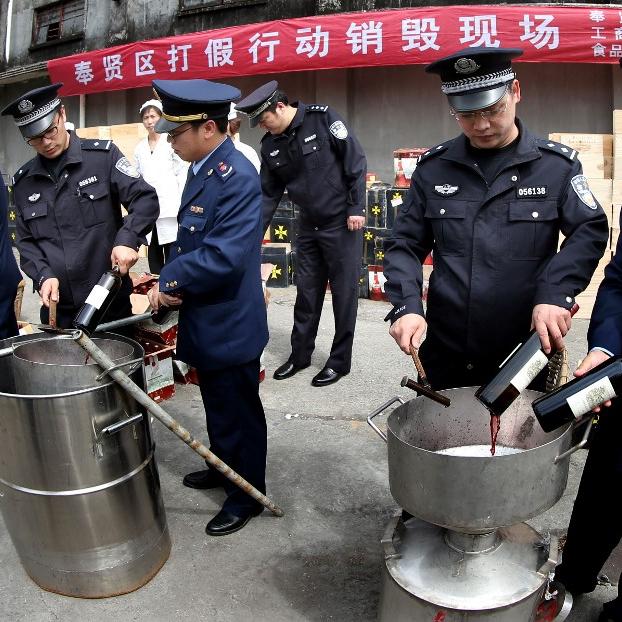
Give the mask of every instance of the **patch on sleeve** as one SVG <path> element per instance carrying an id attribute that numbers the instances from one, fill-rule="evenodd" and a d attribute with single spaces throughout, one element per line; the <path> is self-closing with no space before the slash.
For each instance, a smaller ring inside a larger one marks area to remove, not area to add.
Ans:
<path id="1" fill-rule="evenodd" d="M 571 183 L 573 189 L 581 201 L 591 209 L 597 209 L 598 205 L 589 187 L 588 181 L 585 175 L 577 175 L 572 178 Z"/>
<path id="2" fill-rule="evenodd" d="M 140 178 L 140 175 L 137 169 L 130 162 L 127 157 L 122 157 L 116 162 L 115 167 L 119 171 L 127 176 L 134 178 Z"/>
<path id="3" fill-rule="evenodd" d="M 348 131 L 346 127 L 342 121 L 339 120 L 332 123 L 329 128 L 331 133 L 337 138 L 341 140 L 345 140 L 348 136 Z"/>

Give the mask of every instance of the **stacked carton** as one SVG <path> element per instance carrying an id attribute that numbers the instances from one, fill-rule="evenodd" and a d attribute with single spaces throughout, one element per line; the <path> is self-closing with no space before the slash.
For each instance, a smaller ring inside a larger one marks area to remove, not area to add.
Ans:
<path id="1" fill-rule="evenodd" d="M 616 187 L 616 180 L 612 179 L 615 165 L 615 135 L 607 134 L 595 134 L 561 133 L 548 135 L 550 139 L 563 144 L 577 151 L 583 168 L 583 173 L 588 179 L 590 189 L 604 210 L 609 221 L 609 226 L 618 226 L 613 219 Z M 604 277 L 604 268 L 609 262 L 612 255 L 608 244 L 605 254 L 596 269 L 589 284 L 583 292 L 576 297 L 576 302 L 581 306 L 575 317 L 589 320 L 591 316 L 598 288 Z M 619 196 L 619 202 L 622 203 L 622 158 L 618 170 L 620 175 Z M 618 148 L 622 157 L 622 136 L 619 141 Z M 560 245 L 564 237 L 560 236 Z"/>

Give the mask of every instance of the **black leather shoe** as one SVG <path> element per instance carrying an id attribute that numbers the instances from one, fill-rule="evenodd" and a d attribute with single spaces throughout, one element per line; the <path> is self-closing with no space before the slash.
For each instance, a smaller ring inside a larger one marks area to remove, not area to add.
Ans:
<path id="1" fill-rule="evenodd" d="M 272 377 L 277 380 L 282 380 L 291 377 L 300 371 L 309 367 L 309 365 L 299 366 L 296 365 L 290 361 L 288 361 L 276 369 Z"/>
<path id="2" fill-rule="evenodd" d="M 185 476 L 182 482 L 184 486 L 196 489 L 211 489 L 224 486 L 226 478 L 216 471 L 209 469 L 190 473 Z"/>
<path id="3" fill-rule="evenodd" d="M 311 382 L 312 386 L 319 387 L 325 386 L 337 382 L 342 376 L 346 375 L 335 371 L 329 367 L 325 367 L 313 378 Z"/>
<path id="4" fill-rule="evenodd" d="M 216 536 L 221 536 L 233 533 L 241 529 L 254 517 L 258 515 L 263 511 L 263 507 L 258 509 L 251 509 L 244 511 L 239 514 L 234 514 L 222 508 L 219 513 L 210 520 L 206 526 L 205 530 L 207 535 Z"/>

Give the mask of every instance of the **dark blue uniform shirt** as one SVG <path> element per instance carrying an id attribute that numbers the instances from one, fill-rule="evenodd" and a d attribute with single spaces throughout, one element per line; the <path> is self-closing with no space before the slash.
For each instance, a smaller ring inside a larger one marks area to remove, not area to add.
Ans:
<path id="1" fill-rule="evenodd" d="M 442 375 L 443 365 L 451 360 L 473 367 L 482 366 L 492 370 L 508 355 L 529 331 L 533 307 L 537 304 L 548 304 L 571 308 L 576 295 L 586 287 L 607 245 L 608 225 L 606 215 L 586 187 L 576 152 L 562 145 L 533 136 L 516 120 L 521 134 L 514 154 L 489 185 L 468 153 L 467 138 L 463 135 L 433 148 L 423 156 L 413 174 L 409 194 L 397 218 L 391 238 L 385 242 L 385 288 L 395 308 L 389 317 L 393 320 L 407 313 L 423 314 L 421 264 L 432 250 L 434 266 L 429 285 L 427 316 L 428 330 L 421 352 L 429 376 Z M 560 231 L 567 238 L 557 252 Z"/>
<path id="2" fill-rule="evenodd" d="M 17 326 L 13 309 L 18 284 L 21 279 L 21 275 L 17 266 L 9 239 L 7 228 L 7 192 L 3 180 L 0 174 L 0 301 L 0 340 L 17 334 Z"/>

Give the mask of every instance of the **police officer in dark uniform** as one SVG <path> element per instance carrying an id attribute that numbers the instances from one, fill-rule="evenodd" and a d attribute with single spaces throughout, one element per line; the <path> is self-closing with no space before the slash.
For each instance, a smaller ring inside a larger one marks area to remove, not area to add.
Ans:
<path id="1" fill-rule="evenodd" d="M 116 264 L 124 276 L 122 288 L 108 309 L 107 320 L 132 315 L 130 302 L 131 282 L 126 273 L 138 259 L 137 251 L 157 218 L 159 210 L 156 191 L 142 179 L 136 170 L 110 140 L 83 140 L 65 128 L 66 114 L 58 94 L 62 82 L 28 91 L 4 109 L 2 115 L 12 115 L 24 139 L 38 154 L 20 168 L 14 176 L 14 194 L 17 216 L 17 245 L 22 269 L 31 279 L 42 300 L 41 321 L 48 323 L 50 299 L 58 301 L 57 322 L 59 327 L 70 327 L 73 318 L 102 274 Z M 123 219 L 121 203 L 129 214 Z"/>
<path id="2" fill-rule="evenodd" d="M 12 248 L 9 240 L 7 228 L 8 216 L 7 203 L 7 193 L 3 178 L 0 173 L 0 272 L 1 276 L 0 281 L 0 340 L 19 334 L 14 309 L 14 304 L 18 285 L 21 279 L 21 275 L 16 263 Z"/>
<path id="3" fill-rule="evenodd" d="M 261 219 L 261 189 L 256 169 L 226 135 L 231 101 L 240 97 L 239 89 L 206 80 L 155 80 L 153 86 L 163 105 L 163 113 L 155 128 L 158 133 L 166 133 L 174 151 L 183 160 L 191 162 L 178 216 L 178 236 L 160 276 L 159 285 L 148 293 L 152 307 L 179 306 L 178 357 L 197 368 L 206 416 L 211 451 L 264 494 L 267 436 L 265 416 L 259 394 L 260 355 L 268 339 L 267 320 L 260 275 Z M 206 526 L 206 534 L 216 536 L 234 533 L 262 511 L 263 507 L 216 471 L 207 469 L 186 475 L 183 484 L 200 490 L 224 486 L 227 497 L 221 510 Z"/>
<path id="4" fill-rule="evenodd" d="M 270 81 L 236 104 L 236 109 L 249 115 L 251 126 L 258 125 L 267 131 L 261 142 L 261 181 L 263 196 L 263 229 L 268 226 L 285 189 L 300 209 L 296 272 L 297 294 L 294 310 L 294 323 L 291 339 L 291 356 L 274 372 L 274 378 L 280 380 L 290 377 L 310 365 L 327 284 L 330 282 L 335 323 L 335 333 L 329 357 L 324 367 L 312 380 L 312 386 L 324 386 L 335 382 L 350 372 L 352 346 L 356 320 L 366 194 L 366 158 L 360 145 L 340 116 L 327 106 L 298 103 L 290 104 L 276 81 Z"/>
<path id="5" fill-rule="evenodd" d="M 555 579 L 562 583 L 573 595 L 591 592 L 595 589 L 601 569 L 622 538 L 622 527 L 615 501 L 622 487 L 622 400 L 619 396 L 606 404 L 608 408 L 598 408 L 600 418 L 591 438 L 588 457 L 584 467 L 580 485 L 574 504 L 561 564 L 556 570 Z M 598 292 L 588 331 L 588 342 L 589 352 L 575 372 L 575 376 L 582 376 L 589 370 L 613 356 L 622 356 L 622 238 L 618 241 L 615 255 L 605 270 L 605 277 Z M 618 597 L 603 606 L 598 622 L 622 622 L 622 575 L 618 581 Z"/>
<path id="6" fill-rule="evenodd" d="M 469 48 L 428 65 L 427 72 L 440 74 L 443 89 L 462 134 L 423 153 L 412 177 L 411 186 L 390 238 L 385 243 L 385 287 L 394 308 L 387 318 L 391 321 L 390 333 L 405 353 L 412 343 L 417 348 L 427 328 L 427 336 L 419 352 L 430 381 L 435 389 L 480 385 L 489 380 L 506 357 L 534 326 L 546 352 L 563 346 L 563 337 L 570 327 L 570 311 L 576 295 L 586 287 L 607 245 L 608 219 L 590 191 L 575 150 L 531 134 L 515 115 L 521 89 L 510 61 L 523 52 L 517 49 Z M 422 262 L 432 250 L 434 265 L 428 292 L 427 324 L 422 305 Z M 560 231 L 566 238 L 557 253 Z M 537 378 L 537 387 L 544 388 L 544 378 Z"/>

